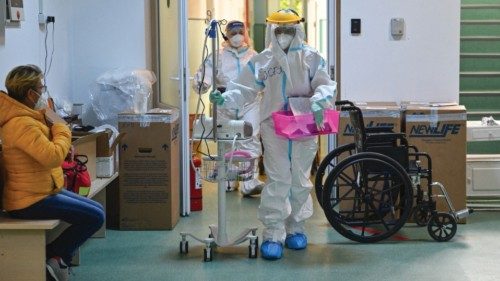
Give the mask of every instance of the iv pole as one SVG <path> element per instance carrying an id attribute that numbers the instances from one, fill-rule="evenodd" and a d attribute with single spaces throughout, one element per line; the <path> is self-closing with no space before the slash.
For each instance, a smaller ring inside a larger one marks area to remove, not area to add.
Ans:
<path id="1" fill-rule="evenodd" d="M 233 246 L 244 242 L 250 239 L 249 252 L 249 258 L 257 258 L 258 240 L 256 234 L 257 228 L 246 228 L 238 235 L 233 239 L 229 241 L 226 228 L 226 194 L 224 184 L 227 180 L 226 171 L 226 166 L 224 146 L 219 144 L 225 141 L 231 141 L 217 138 L 217 106 L 214 102 L 212 106 L 213 123 L 212 128 L 213 139 L 217 144 L 217 156 L 218 194 L 218 221 L 217 225 L 209 225 L 210 233 L 209 238 L 201 239 L 187 232 L 181 232 L 180 253 L 188 253 L 188 241 L 185 239 L 189 236 L 200 242 L 205 243 L 204 258 L 204 262 L 212 261 L 213 251 L 213 246 Z M 212 62 L 213 66 L 212 71 L 212 91 L 217 90 L 216 79 L 218 61 L 217 44 L 217 34 L 218 22 L 215 20 L 211 20 L 209 26 L 208 37 L 212 39 Z"/>

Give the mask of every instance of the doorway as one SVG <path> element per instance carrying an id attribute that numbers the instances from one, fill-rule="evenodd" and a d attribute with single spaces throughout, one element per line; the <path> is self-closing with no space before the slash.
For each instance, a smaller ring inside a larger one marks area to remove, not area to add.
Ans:
<path id="1" fill-rule="evenodd" d="M 200 0 L 177 1 L 173 0 L 155 0 L 156 7 L 152 14 L 158 16 L 153 21 L 153 44 L 157 45 L 155 73 L 159 76 L 156 97 L 156 106 L 175 106 L 181 110 L 181 137 L 183 144 L 181 154 L 181 163 L 182 215 L 189 215 L 189 163 L 191 152 L 189 145 L 189 115 L 196 112 L 199 96 L 192 88 L 192 77 L 202 63 L 202 56 L 204 47 L 205 31 L 208 20 L 213 19 L 239 20 L 247 23 L 256 50 L 261 51 L 264 47 L 265 19 L 269 13 L 284 8 L 292 8 L 307 19 L 305 26 L 308 44 L 314 47 L 328 60 L 332 60 L 329 36 L 330 32 L 329 24 L 333 19 L 326 14 L 332 4 L 327 0 Z M 203 114 L 209 115 L 209 106 L 208 95 L 204 94 L 201 98 L 206 107 Z M 326 137 L 322 137 L 320 150 L 325 151 L 327 142 Z M 207 48 L 211 51 L 211 43 L 207 43 Z M 154 32 L 156 26 L 157 32 Z"/>

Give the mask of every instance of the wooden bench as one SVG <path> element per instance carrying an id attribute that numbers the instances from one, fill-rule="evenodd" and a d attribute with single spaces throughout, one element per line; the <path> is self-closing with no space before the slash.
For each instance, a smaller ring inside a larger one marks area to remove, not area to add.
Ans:
<path id="1" fill-rule="evenodd" d="M 0 218 L 0 280 L 45 280 L 45 261 L 46 231 L 54 229 L 60 224 L 60 220 L 41 220 L 40 221 L 11 219 L 3 215 Z"/>
<path id="2" fill-rule="evenodd" d="M 45 249 L 46 245 L 58 237 L 69 225 L 61 220 L 22 220 L 9 218 L 7 214 L 0 212 L 0 280 L 45 280 Z M 92 178 L 92 184 L 88 197 L 100 203 L 106 210 L 106 187 L 118 177 L 118 172 L 109 178 L 96 178 L 96 139 L 101 133 L 74 138 L 73 143 L 77 152 L 88 156 L 87 168 Z M 106 223 L 92 237 L 101 238 L 105 237 Z M 76 265 L 80 264 L 79 250 L 73 259 L 72 263 Z M 0 166 L 1 164 L 1 144 L 0 146 Z"/>
<path id="3" fill-rule="evenodd" d="M 69 225 L 59 220 L 29 220 L 13 219 L 4 213 L 0 213 L 0 280 L 45 280 L 45 249 L 46 245 L 58 237 Z M 92 181 L 91 189 L 88 197 L 102 204 L 105 209 L 106 205 L 106 186 L 118 177 L 118 173 L 115 173 L 111 178 L 98 178 Z M 95 238 L 105 238 L 106 222 L 92 237 Z M 71 262 L 76 265 L 80 264 L 79 251 Z"/>

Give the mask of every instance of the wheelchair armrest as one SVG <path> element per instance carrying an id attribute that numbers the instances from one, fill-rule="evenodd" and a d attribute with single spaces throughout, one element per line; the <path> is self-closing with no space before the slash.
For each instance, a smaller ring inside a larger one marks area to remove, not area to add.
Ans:
<path id="1" fill-rule="evenodd" d="M 348 100 L 339 100 L 341 101 L 336 101 L 335 104 L 337 106 L 345 106 L 343 105 L 355 106 L 354 103 Z"/>

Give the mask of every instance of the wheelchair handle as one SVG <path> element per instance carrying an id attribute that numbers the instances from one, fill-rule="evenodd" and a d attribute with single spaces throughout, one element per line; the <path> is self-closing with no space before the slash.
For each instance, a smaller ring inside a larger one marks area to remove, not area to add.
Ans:
<path id="1" fill-rule="evenodd" d="M 346 105 L 355 106 L 354 103 L 348 100 L 339 100 L 341 101 L 336 101 L 335 104 L 337 106 L 341 106 Z"/>

